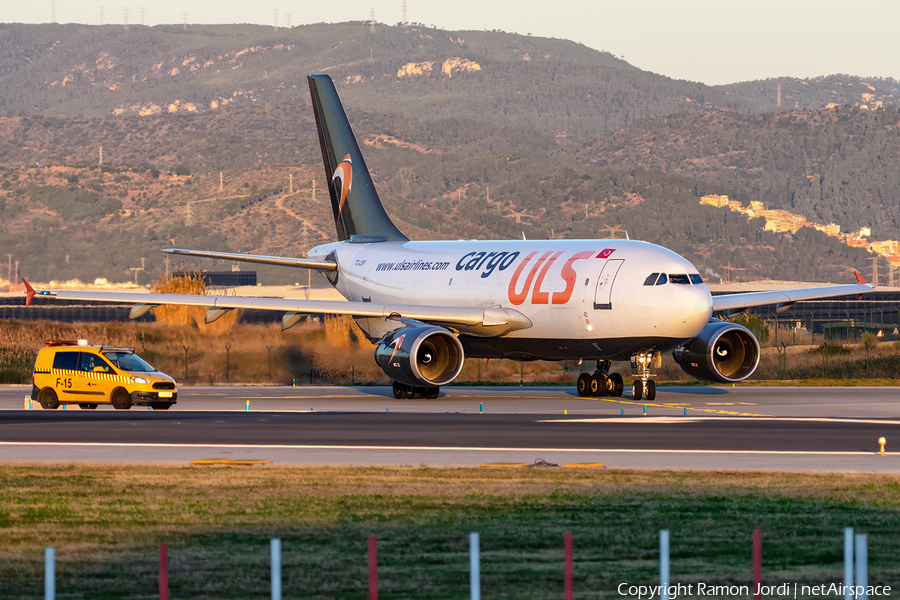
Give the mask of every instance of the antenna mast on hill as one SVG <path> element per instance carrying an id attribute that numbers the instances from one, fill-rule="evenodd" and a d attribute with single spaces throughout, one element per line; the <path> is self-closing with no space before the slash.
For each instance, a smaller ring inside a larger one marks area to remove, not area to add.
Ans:
<path id="1" fill-rule="evenodd" d="M 187 25 L 188 15 L 187 11 L 183 11 L 183 30 L 187 31 Z"/>
<path id="2" fill-rule="evenodd" d="M 405 28 L 407 25 L 407 0 L 403 0 L 402 5 L 402 24 Z"/>
<path id="3" fill-rule="evenodd" d="M 278 9 L 273 9 L 274 15 L 274 31 L 277 32 L 278 30 Z"/>
<path id="4" fill-rule="evenodd" d="M 56 0 L 51 0 L 51 23 L 56 23 Z"/>
<path id="5" fill-rule="evenodd" d="M 142 26 L 145 25 L 145 7 L 140 7 L 141 19 L 141 24 Z"/>
<path id="6" fill-rule="evenodd" d="M 129 10 L 128 7 L 124 7 L 123 11 L 124 13 L 124 30 L 127 31 L 129 30 L 129 26 L 128 17 Z"/>
<path id="7" fill-rule="evenodd" d="M 104 25 L 104 7 L 102 6 L 99 7 L 100 11 L 100 24 L 101 26 Z"/>
<path id="8" fill-rule="evenodd" d="M 374 9 L 375 8 L 371 9 L 370 28 L 370 33 L 373 34 L 375 33 L 375 13 Z"/>

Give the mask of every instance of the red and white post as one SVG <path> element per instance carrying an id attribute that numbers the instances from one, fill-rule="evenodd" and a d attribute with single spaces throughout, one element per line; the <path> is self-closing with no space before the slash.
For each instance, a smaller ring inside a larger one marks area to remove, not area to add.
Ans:
<path id="1" fill-rule="evenodd" d="M 378 587 L 377 564 L 377 544 L 375 535 L 368 538 L 369 580 L 369 596 L 370 600 L 378 600 Z"/>
<path id="2" fill-rule="evenodd" d="M 755 529 L 753 532 L 753 571 L 754 593 L 754 600 L 762 600 L 761 588 L 762 570 L 762 553 L 761 530 Z"/>
<path id="3" fill-rule="evenodd" d="M 168 562 L 167 543 L 160 543 L 159 548 L 159 600 L 168 600 L 169 595 L 168 582 Z"/>

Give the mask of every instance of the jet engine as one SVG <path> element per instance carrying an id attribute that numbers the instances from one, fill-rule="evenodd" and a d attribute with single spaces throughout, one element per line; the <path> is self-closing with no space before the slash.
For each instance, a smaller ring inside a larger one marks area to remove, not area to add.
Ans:
<path id="1" fill-rule="evenodd" d="M 758 366 L 760 355 L 760 349 L 757 339 L 747 328 L 733 323 L 723 322 L 711 322 L 698 336 L 683 346 L 679 347 L 673 351 L 673 357 L 686 373 L 696 378 L 708 381 L 729 383 L 741 381 L 750 376 Z"/>
<path id="2" fill-rule="evenodd" d="M 446 329 L 435 326 L 422 325 L 404 327 L 384 337 L 377 346 L 375 352 L 376 362 L 390 378 L 406 385 L 424 387 L 437 387 L 447 384 L 457 377 L 462 369 L 464 360 L 464 353 L 462 345 L 455 335 Z"/>

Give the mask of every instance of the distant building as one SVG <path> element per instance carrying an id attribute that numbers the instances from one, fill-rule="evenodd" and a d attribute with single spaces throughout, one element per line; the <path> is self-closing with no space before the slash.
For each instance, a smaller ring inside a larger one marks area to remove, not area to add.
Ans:
<path id="1" fill-rule="evenodd" d="M 701 197 L 701 204 L 705 204 L 721 208 L 729 205 L 729 199 L 727 195 L 708 195 Z"/>

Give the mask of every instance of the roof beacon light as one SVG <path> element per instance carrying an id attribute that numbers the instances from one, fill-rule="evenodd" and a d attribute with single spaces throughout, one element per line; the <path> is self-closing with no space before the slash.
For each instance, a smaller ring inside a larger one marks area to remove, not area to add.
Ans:
<path id="1" fill-rule="evenodd" d="M 77 345 L 80 346 L 88 346 L 88 340 L 84 339 L 80 339 L 77 341 Z"/>

